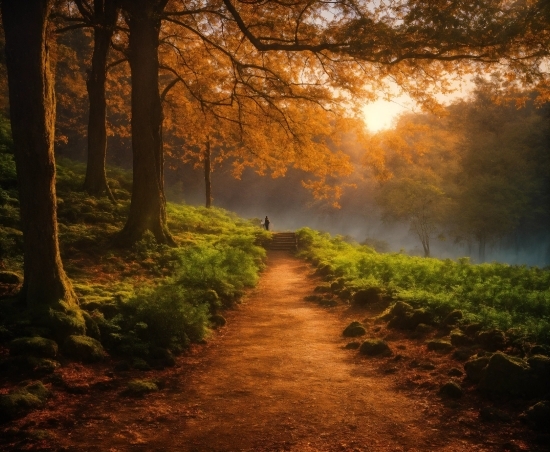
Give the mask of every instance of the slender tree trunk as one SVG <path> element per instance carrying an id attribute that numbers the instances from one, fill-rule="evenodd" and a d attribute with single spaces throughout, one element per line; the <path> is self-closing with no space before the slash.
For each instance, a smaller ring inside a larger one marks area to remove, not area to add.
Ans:
<path id="1" fill-rule="evenodd" d="M 159 89 L 158 72 L 159 68 L 158 55 L 159 37 L 161 21 L 160 15 L 166 5 L 166 1 L 128 0 L 123 6 L 128 11 L 130 32 L 129 45 L 129 55 L 132 83 L 132 116 L 131 121 L 133 160 L 133 188 L 129 216 L 126 224 L 118 238 L 121 245 L 129 245 L 140 239 L 147 230 L 152 232 L 158 243 L 176 245 L 166 225 L 166 217 L 164 187 L 162 128 L 163 117 Z"/>
<path id="2" fill-rule="evenodd" d="M 56 207 L 54 144 L 55 110 L 54 83 L 50 68 L 46 37 L 47 19 L 51 2 L 47 0 L 2 0 L 2 16 L 5 33 L 11 124 L 14 144 L 24 245 L 24 281 L 21 293 L 22 300 L 30 308 L 59 307 L 61 301 L 66 305 L 76 305 L 76 298 L 63 268 L 59 252 Z"/>
<path id="3" fill-rule="evenodd" d="M 206 145 L 204 157 L 204 173 L 205 181 L 206 203 L 206 207 L 210 208 L 212 203 L 211 186 L 211 152 L 210 141 L 209 138 L 206 142 Z"/>
<path id="4" fill-rule="evenodd" d="M 479 263 L 481 263 L 485 262 L 486 256 L 486 240 L 484 236 L 479 237 L 479 242 L 478 253 Z"/>
<path id="5" fill-rule="evenodd" d="M 89 102 L 88 147 L 87 167 L 84 188 L 88 193 L 94 196 L 101 196 L 105 192 L 114 203 L 115 199 L 108 185 L 106 175 L 106 149 L 107 145 L 106 122 L 106 103 L 105 88 L 107 68 L 107 58 L 110 44 L 118 14 L 118 8 L 115 0 L 96 1 L 94 3 L 94 11 L 97 24 L 94 28 L 94 47 L 91 68 L 88 74 L 87 87 Z"/>

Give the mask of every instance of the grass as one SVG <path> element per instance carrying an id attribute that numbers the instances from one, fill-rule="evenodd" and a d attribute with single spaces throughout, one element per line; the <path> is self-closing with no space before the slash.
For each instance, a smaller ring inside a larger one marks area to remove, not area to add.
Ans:
<path id="1" fill-rule="evenodd" d="M 480 322 L 486 327 L 493 327 L 505 330 L 513 329 L 528 340 L 550 343 L 550 269 L 494 263 L 474 265 L 466 258 L 456 260 L 413 257 L 399 253 L 386 254 L 377 252 L 370 247 L 349 243 L 339 236 L 334 237 L 306 228 L 297 231 L 302 256 L 310 260 L 332 279 L 344 278 L 346 287 L 354 291 L 372 287 L 380 288 L 386 297 L 407 302 L 417 308 L 424 307 L 441 319 L 453 310 L 458 309 L 464 313 L 464 322 Z"/>

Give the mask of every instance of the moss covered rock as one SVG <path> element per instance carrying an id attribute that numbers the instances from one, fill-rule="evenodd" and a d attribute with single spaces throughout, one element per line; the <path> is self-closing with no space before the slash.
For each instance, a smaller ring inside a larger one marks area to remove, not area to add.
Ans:
<path id="1" fill-rule="evenodd" d="M 381 293 L 381 289 L 377 287 L 372 287 L 368 288 L 359 290 L 353 294 L 352 301 L 354 305 L 363 307 L 372 304 L 380 302 L 382 300 Z"/>
<path id="2" fill-rule="evenodd" d="M 550 431 L 550 401 L 545 400 L 537 403 L 529 408 L 522 416 L 525 421 L 533 428 L 537 430 L 546 431 L 546 432 Z"/>
<path id="3" fill-rule="evenodd" d="M 91 337 L 99 341 L 101 339 L 101 335 L 99 327 L 97 323 L 91 315 L 86 311 L 82 311 L 82 314 L 85 321 L 86 333 L 86 335 Z"/>
<path id="4" fill-rule="evenodd" d="M 477 334 L 477 341 L 487 350 L 493 352 L 504 349 L 506 345 L 506 340 L 504 332 L 500 330 L 496 329 L 491 329 L 493 330 L 482 331 Z"/>
<path id="5" fill-rule="evenodd" d="M 149 393 L 155 392 L 159 390 L 157 383 L 151 380 L 146 380 L 136 379 L 128 382 L 127 386 L 124 392 L 123 391 L 124 395 L 132 396 L 137 397 L 141 397 Z"/>
<path id="6" fill-rule="evenodd" d="M 9 394 L 0 395 L 0 420 L 6 421 L 20 417 L 35 409 L 40 408 L 44 405 L 50 393 L 41 382 L 36 382 L 17 390 Z"/>
<path id="7" fill-rule="evenodd" d="M 10 342 L 9 347 L 11 356 L 29 355 L 37 357 L 48 358 L 56 358 L 58 351 L 58 344 L 52 340 L 40 337 L 21 337 L 23 338 L 18 338 Z"/>
<path id="8" fill-rule="evenodd" d="M 364 355 L 371 356 L 388 356 L 392 354 L 391 350 L 388 344 L 384 340 L 378 339 L 366 339 L 361 345 L 359 349 L 360 353 Z"/>
<path id="9" fill-rule="evenodd" d="M 483 356 L 485 357 L 476 357 L 468 361 L 464 364 L 464 368 L 468 379 L 474 382 L 480 382 L 483 372 L 489 362 L 489 357 Z"/>
<path id="10" fill-rule="evenodd" d="M 442 323 L 443 325 L 452 326 L 456 325 L 463 317 L 463 315 L 462 311 L 458 310 L 453 310 L 443 319 Z"/>
<path id="11" fill-rule="evenodd" d="M 226 320 L 222 315 L 218 314 L 215 314 L 211 316 L 210 321 L 215 329 L 226 325 Z"/>
<path id="12" fill-rule="evenodd" d="M 487 392 L 516 395 L 525 394 L 530 388 L 526 385 L 529 375 L 529 365 L 524 360 L 498 352 L 491 356 L 487 365 L 483 370 L 481 378 L 479 382 L 479 387 Z"/>
<path id="13" fill-rule="evenodd" d="M 366 330 L 363 325 L 359 322 L 357 321 L 353 321 L 344 329 L 343 334 L 344 337 L 358 337 L 366 334 Z"/>
<path id="14" fill-rule="evenodd" d="M 106 355 L 100 342 L 88 336 L 75 335 L 71 335 L 64 342 L 62 351 L 68 357 L 75 360 L 88 363 L 102 360 Z"/>
<path id="15" fill-rule="evenodd" d="M 61 343 L 66 338 L 71 335 L 84 335 L 86 331 L 86 327 L 85 320 L 82 313 L 82 310 L 77 307 L 67 307 L 63 305 L 58 309 L 50 309 L 46 312 L 35 312 L 35 324 L 48 328 L 53 338 Z"/>
<path id="16" fill-rule="evenodd" d="M 468 336 L 458 329 L 454 329 L 450 334 L 450 340 L 452 345 L 456 347 L 470 346 L 473 344 L 473 340 Z"/>
<path id="17" fill-rule="evenodd" d="M 461 398 L 463 394 L 463 390 L 459 384 L 453 381 L 450 381 L 441 386 L 439 393 L 443 396 L 455 399 Z"/>
<path id="18" fill-rule="evenodd" d="M 5 284 L 11 284 L 15 285 L 17 284 L 21 284 L 22 280 L 21 276 L 20 276 L 16 273 L 9 271 L 0 271 L 0 283 Z"/>
<path id="19" fill-rule="evenodd" d="M 390 318 L 394 316 L 401 316 L 405 314 L 410 312 L 411 314 L 413 310 L 414 310 L 412 306 L 405 302 L 401 301 L 397 301 L 391 308 L 388 313 L 390 317 Z"/>
<path id="20" fill-rule="evenodd" d="M 433 339 L 435 340 L 431 340 L 426 343 L 428 350 L 433 351 L 435 351 L 443 353 L 451 351 L 453 349 L 453 345 L 449 341 L 441 339 Z"/>

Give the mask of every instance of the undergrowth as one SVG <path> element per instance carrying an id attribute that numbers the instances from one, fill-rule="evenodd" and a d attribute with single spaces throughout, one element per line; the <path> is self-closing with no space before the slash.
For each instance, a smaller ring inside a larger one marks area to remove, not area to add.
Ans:
<path id="1" fill-rule="evenodd" d="M 518 332 L 539 341 L 550 343 L 550 269 L 494 263 L 471 264 L 467 257 L 456 260 L 414 257 L 399 253 L 385 254 L 379 253 L 368 247 L 349 243 L 339 236 L 334 237 L 306 228 L 297 231 L 301 256 L 311 260 L 320 268 L 324 268 L 326 274 L 344 278 L 346 286 L 352 290 L 373 287 L 379 288 L 389 297 L 405 301 L 416 307 L 425 307 L 441 318 L 456 308 L 464 312 L 464 322 L 479 322 L 488 327 L 495 327 L 505 330 L 513 328 Z"/>
<path id="2" fill-rule="evenodd" d="M 108 181 L 117 202 L 113 204 L 107 197 L 95 198 L 82 191 L 85 169 L 83 164 L 64 159 L 57 162 L 56 184 L 58 200 L 59 239 L 63 263 L 86 314 L 87 334 L 100 340 L 109 352 L 128 358 L 154 360 L 182 350 L 191 343 L 203 340 L 210 333 L 210 317 L 237 302 L 246 288 L 255 285 L 265 257 L 265 250 L 255 244 L 269 235 L 254 224 L 222 209 L 194 207 L 176 204 L 167 204 L 168 225 L 179 246 L 175 248 L 156 244 L 152 235 L 147 234 L 129 250 L 118 249 L 112 246 L 113 237 L 123 226 L 127 216 L 131 194 L 131 173 L 115 168 L 108 168 Z M 22 235 L 20 231 L 15 167 L 9 141 L 3 134 L 0 138 L 0 264 L 6 269 L 22 274 Z M 8 338 L 22 333 L 14 326 L 12 333 L 3 335 Z M 3 314 L 4 322 L 10 316 Z M 16 318 L 14 324 L 22 324 Z"/>

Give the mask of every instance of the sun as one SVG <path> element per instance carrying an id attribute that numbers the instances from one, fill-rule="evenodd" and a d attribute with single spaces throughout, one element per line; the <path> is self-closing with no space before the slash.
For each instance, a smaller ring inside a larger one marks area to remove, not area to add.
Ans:
<path id="1" fill-rule="evenodd" d="M 411 110 L 407 106 L 398 100 L 394 101 L 378 100 L 364 106 L 362 109 L 364 120 L 369 130 L 374 133 L 382 130 L 391 128 L 396 117 L 405 112 Z"/>

